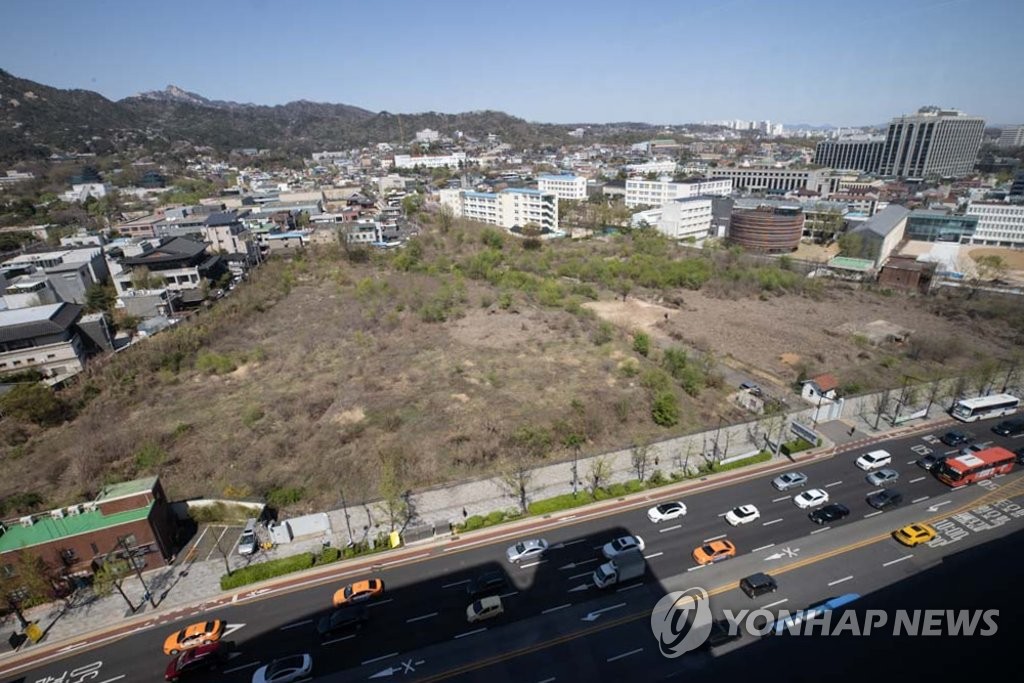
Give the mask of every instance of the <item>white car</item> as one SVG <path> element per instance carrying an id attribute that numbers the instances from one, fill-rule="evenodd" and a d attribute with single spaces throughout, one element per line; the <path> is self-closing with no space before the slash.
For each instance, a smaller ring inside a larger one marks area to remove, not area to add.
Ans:
<path id="1" fill-rule="evenodd" d="M 291 683 L 310 676 L 312 669 L 312 657 L 308 654 L 300 654 L 273 660 L 270 664 L 259 668 L 254 672 L 252 683 Z"/>
<path id="2" fill-rule="evenodd" d="M 810 489 L 794 497 L 794 502 L 799 509 L 807 509 L 819 506 L 829 501 L 829 495 L 825 490 L 819 489 Z"/>
<path id="3" fill-rule="evenodd" d="M 506 553 L 508 562 L 517 563 L 523 560 L 539 556 L 548 549 L 548 542 L 543 539 L 529 539 L 531 540 L 522 541 L 508 548 Z"/>
<path id="4" fill-rule="evenodd" d="M 660 504 L 650 509 L 647 514 L 650 521 L 656 523 L 672 520 L 686 515 L 687 511 L 686 505 L 678 501 L 673 501 Z"/>
<path id="5" fill-rule="evenodd" d="M 864 454 L 855 461 L 857 467 L 865 471 L 870 471 L 891 464 L 892 459 L 891 454 L 884 450 L 877 450 Z"/>
<path id="6" fill-rule="evenodd" d="M 739 526 L 759 519 L 760 514 L 757 508 L 753 505 L 742 505 L 726 513 L 725 519 L 731 526 Z"/>
<path id="7" fill-rule="evenodd" d="M 622 553 L 634 550 L 638 550 L 642 552 L 645 548 L 645 543 L 641 537 L 633 535 L 627 535 L 613 540 L 602 547 L 602 552 L 605 557 L 610 560 Z"/>

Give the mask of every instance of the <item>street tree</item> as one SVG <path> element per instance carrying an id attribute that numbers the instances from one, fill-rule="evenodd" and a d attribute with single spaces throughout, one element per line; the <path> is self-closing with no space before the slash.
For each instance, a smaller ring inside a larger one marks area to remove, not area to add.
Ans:
<path id="1" fill-rule="evenodd" d="M 381 500 L 379 507 L 381 511 L 386 517 L 391 531 L 396 530 L 405 520 L 408 510 L 406 494 L 408 478 L 408 464 L 404 453 L 395 449 L 388 449 L 378 453 L 379 476 L 378 481 L 378 490 Z"/>
<path id="2" fill-rule="evenodd" d="M 596 497 L 597 491 L 606 486 L 611 475 L 611 465 L 605 456 L 598 456 L 591 461 L 588 468 L 587 479 L 591 495 Z"/>
<path id="3" fill-rule="evenodd" d="M 647 470 L 651 462 L 652 457 L 650 444 L 636 443 L 632 447 L 630 453 L 631 464 L 633 469 L 636 473 L 638 481 L 645 481 Z"/>
<path id="4" fill-rule="evenodd" d="M 93 575 L 92 592 L 98 597 L 105 597 L 116 591 L 124 600 L 132 612 L 136 612 L 141 605 L 135 605 L 124 591 L 123 582 L 133 573 L 128 560 L 115 558 L 108 555 Z"/>
<path id="5" fill-rule="evenodd" d="M 875 414 L 875 421 L 872 429 L 877 430 L 882 416 L 888 408 L 891 400 L 891 389 L 887 389 L 874 395 L 871 400 L 872 409 Z"/>

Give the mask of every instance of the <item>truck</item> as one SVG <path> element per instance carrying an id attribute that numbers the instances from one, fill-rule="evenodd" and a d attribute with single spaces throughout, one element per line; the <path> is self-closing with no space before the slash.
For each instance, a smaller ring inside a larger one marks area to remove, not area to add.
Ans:
<path id="1" fill-rule="evenodd" d="M 592 581 L 598 588 L 604 588 L 636 578 L 642 577 L 646 570 L 646 563 L 642 553 L 639 549 L 633 549 L 619 554 L 610 561 L 601 565 L 593 572 Z"/>

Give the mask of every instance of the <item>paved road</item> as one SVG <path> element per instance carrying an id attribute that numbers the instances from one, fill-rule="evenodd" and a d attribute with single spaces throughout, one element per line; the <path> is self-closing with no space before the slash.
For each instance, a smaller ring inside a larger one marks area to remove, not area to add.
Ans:
<path id="1" fill-rule="evenodd" d="M 668 591 L 696 585 L 710 589 L 716 610 L 784 600 L 799 608 L 849 589 L 865 594 L 878 590 L 962 548 L 1022 528 L 1011 502 L 1024 483 L 1015 473 L 987 487 L 976 486 L 952 492 L 912 463 L 926 449 L 946 450 L 927 434 L 881 443 L 893 456 L 906 506 L 878 515 L 863 500 L 872 489 L 852 462 L 864 449 L 799 467 L 810 477 L 808 487 L 821 487 L 853 511 L 849 518 L 831 527 L 817 527 L 793 503 L 790 496 L 769 486 L 770 474 L 686 496 L 689 512 L 682 520 L 655 525 L 646 519 L 646 508 L 661 497 L 651 491 L 650 499 L 611 513 L 579 513 L 567 522 L 538 520 L 539 532 L 554 546 L 543 560 L 514 568 L 503 560 L 504 550 L 516 538 L 455 543 L 384 564 L 371 573 L 341 568 L 335 579 L 223 606 L 106 641 L 92 640 L 4 679 L 32 683 L 51 680 L 99 661 L 98 683 L 160 680 L 166 661 L 159 651 L 164 636 L 189 622 L 217 617 L 232 625 L 233 657 L 222 673 L 195 681 L 248 681 L 254 669 L 274 656 L 307 651 L 314 655 L 317 681 L 366 680 L 378 673 L 381 678 L 483 680 L 621 680 L 632 665 L 664 676 L 706 665 L 707 655 L 670 661 L 657 654 L 646 619 L 654 602 Z M 383 577 L 388 593 L 370 606 L 371 622 L 356 637 L 320 645 L 313 636 L 314 620 L 327 613 L 333 591 L 348 581 L 372 575 Z M 650 569 L 646 579 L 602 592 L 591 585 L 587 577 L 597 564 L 600 544 L 627 532 L 643 536 Z M 507 614 L 498 621 L 474 626 L 465 623 L 465 582 L 483 570 L 505 570 L 511 584 L 505 595 Z M 886 538 L 891 528 L 923 518 L 936 518 L 943 535 L 930 548 L 907 551 Z M 696 545 L 717 537 L 728 537 L 739 547 L 739 557 L 712 567 L 696 569 L 690 554 Z M 739 577 L 767 568 L 779 573 L 780 593 L 751 601 L 734 589 Z M 734 529 L 724 522 L 724 513 L 739 504 L 756 504 L 762 519 Z M 948 517 L 952 511 L 982 505 L 994 506 L 962 518 Z M 1002 520 L 996 530 L 978 531 L 995 518 Z M 990 425 L 976 424 L 970 427 L 980 437 Z"/>

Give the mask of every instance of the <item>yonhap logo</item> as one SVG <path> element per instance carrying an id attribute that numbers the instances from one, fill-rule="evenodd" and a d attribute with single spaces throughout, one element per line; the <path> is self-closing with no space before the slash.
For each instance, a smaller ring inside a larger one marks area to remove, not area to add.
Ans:
<path id="1" fill-rule="evenodd" d="M 651 629 L 658 642 L 661 654 L 668 658 L 676 658 L 701 646 L 709 635 L 712 625 L 712 615 L 706 590 L 697 587 L 670 593 L 659 600 L 651 614 Z"/>

